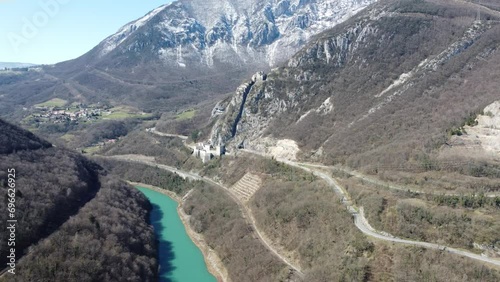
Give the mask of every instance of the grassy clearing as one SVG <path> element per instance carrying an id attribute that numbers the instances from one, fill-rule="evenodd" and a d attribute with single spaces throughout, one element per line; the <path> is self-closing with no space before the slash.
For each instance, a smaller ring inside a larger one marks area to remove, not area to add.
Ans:
<path id="1" fill-rule="evenodd" d="M 103 148 L 100 146 L 89 146 L 91 147 L 86 147 L 82 149 L 82 153 L 86 155 L 92 155 L 96 153 L 101 152 L 99 151 Z"/>
<path id="2" fill-rule="evenodd" d="M 73 140 L 74 140 L 75 136 L 75 135 L 70 134 L 66 134 L 62 136 L 61 135 L 61 139 L 65 140 L 65 141 L 69 142 Z"/>
<path id="3" fill-rule="evenodd" d="M 52 99 L 43 103 L 35 105 L 37 107 L 64 107 L 68 102 L 68 101 L 61 99 L 57 98 L 53 98 L 55 99 Z"/>
<path id="4" fill-rule="evenodd" d="M 104 114 L 103 117 L 104 120 L 120 120 L 130 118 L 146 118 L 151 117 L 151 114 L 147 114 L 139 111 L 136 109 L 130 107 L 124 106 L 120 106 L 110 109 L 111 114 Z"/>
<path id="5" fill-rule="evenodd" d="M 188 110 L 183 112 L 178 115 L 177 114 L 176 120 L 178 121 L 189 120 L 193 118 L 194 118 L 195 114 L 196 114 L 196 110 L 192 109 L 193 110 Z"/>

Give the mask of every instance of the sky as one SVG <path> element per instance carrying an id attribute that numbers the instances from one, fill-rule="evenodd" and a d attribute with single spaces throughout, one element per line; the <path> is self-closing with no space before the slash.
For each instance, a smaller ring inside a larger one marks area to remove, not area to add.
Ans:
<path id="1" fill-rule="evenodd" d="M 0 0 L 0 62 L 16 62 L 40 64 L 51 64 L 79 57 L 94 47 L 105 38 L 115 33 L 119 28 L 127 23 L 143 16 L 150 11 L 164 4 L 172 2 L 171 0 L 41 0 Z"/>

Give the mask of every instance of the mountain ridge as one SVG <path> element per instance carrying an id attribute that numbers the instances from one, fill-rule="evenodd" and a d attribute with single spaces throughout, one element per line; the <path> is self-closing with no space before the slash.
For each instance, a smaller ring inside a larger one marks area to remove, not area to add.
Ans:
<path id="1" fill-rule="evenodd" d="M 143 17 L 122 27 L 117 33 L 104 40 L 99 48 L 101 55 L 107 55 L 121 45 L 125 48 L 142 48 L 145 42 L 131 42 L 126 40 L 142 31 L 150 34 L 159 33 L 163 40 L 154 41 L 152 48 L 170 62 L 173 56 L 180 67 L 185 67 L 182 62 L 183 52 L 187 58 L 191 55 L 189 48 L 194 46 L 197 52 L 204 53 L 199 60 L 212 67 L 217 59 L 223 61 L 218 49 L 231 51 L 236 54 L 229 59 L 237 58 L 244 62 L 250 60 L 263 60 L 252 53 L 263 53 L 265 59 L 271 67 L 283 62 L 289 56 L 296 52 L 312 35 L 322 31 L 334 25 L 350 14 L 373 2 L 372 0 L 338 0 L 330 1 L 318 0 L 310 1 L 270 0 L 262 2 L 223 0 L 225 1 L 185 1 L 181 0 L 157 8 Z M 169 51 L 181 47 L 188 50 L 183 51 L 177 50 Z M 269 45 L 268 50 L 258 50 Z M 145 31 L 145 25 L 150 27 Z M 279 44 L 279 50 L 275 50 Z"/>
<path id="2" fill-rule="evenodd" d="M 451 129 L 459 126 L 471 113 L 477 113 L 499 98 L 494 92 L 496 81 L 490 75 L 497 72 L 495 67 L 485 62 L 498 60 L 498 16 L 494 12 L 484 15 L 484 21 L 477 21 L 470 4 L 459 2 L 444 3 L 432 1 L 381 1 L 348 21 L 321 34 L 293 57 L 282 67 L 270 72 L 266 80 L 250 89 L 243 100 L 239 93 L 221 102 L 219 106 L 226 109 L 226 113 L 218 117 L 210 138 L 212 143 L 228 141 L 232 146 L 244 145 L 260 151 L 271 150 L 279 140 L 292 140 L 300 146 L 300 157 L 329 163 L 347 164 L 353 167 L 370 166 L 374 169 L 392 164 L 393 168 L 422 169 L 430 156 L 433 162 L 437 148 L 444 145 Z M 475 84 L 480 90 L 475 98 L 467 94 Z M 237 134 L 227 129 L 234 128 L 234 116 L 242 116 L 237 123 Z M 446 163 L 449 157 L 439 156 Z M 447 113 L 437 117 L 436 112 Z M 484 73 L 482 82 L 479 73 Z M 240 105 L 243 110 L 237 113 Z"/>

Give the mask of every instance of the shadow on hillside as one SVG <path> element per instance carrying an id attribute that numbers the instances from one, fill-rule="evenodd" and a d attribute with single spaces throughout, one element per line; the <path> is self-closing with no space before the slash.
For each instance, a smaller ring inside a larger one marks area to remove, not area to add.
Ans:
<path id="1" fill-rule="evenodd" d="M 173 251 L 173 247 L 172 242 L 162 239 L 160 234 L 164 232 L 166 228 L 162 222 L 164 214 L 159 205 L 152 203 L 153 208 L 151 214 L 151 224 L 154 226 L 156 237 L 159 242 L 159 277 L 161 282 L 171 282 L 173 281 L 170 277 L 175 269 L 172 263 L 175 258 L 175 255 Z"/>

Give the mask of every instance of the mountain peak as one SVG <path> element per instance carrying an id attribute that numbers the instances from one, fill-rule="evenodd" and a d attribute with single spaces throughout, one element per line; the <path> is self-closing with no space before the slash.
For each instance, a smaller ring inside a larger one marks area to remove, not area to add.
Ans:
<path id="1" fill-rule="evenodd" d="M 99 45 L 99 58 L 113 53 L 122 54 L 130 52 L 141 53 L 147 51 L 151 60 L 162 60 L 165 64 L 181 67 L 195 63 L 210 67 L 219 64 L 245 64 L 252 61 L 267 66 L 275 66 L 285 61 L 305 44 L 312 36 L 329 28 L 346 19 L 353 13 L 365 7 L 375 0 L 286 0 L 246 1 L 224 0 L 196 1 L 179 0 L 168 5 L 164 5 L 152 11 L 143 17 L 124 26 L 115 34 L 109 37 Z"/>
<path id="2" fill-rule="evenodd" d="M 169 4 L 163 5 L 155 9 L 148 13 L 144 16 L 136 20 L 131 22 L 120 28 L 118 32 L 110 36 L 104 40 L 101 44 L 103 45 L 100 55 L 103 56 L 114 50 L 118 46 L 125 41 L 128 37 L 130 35 L 139 28 L 145 24 L 155 16 L 167 7 Z"/>

